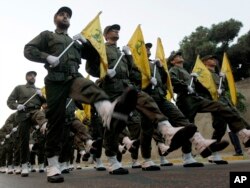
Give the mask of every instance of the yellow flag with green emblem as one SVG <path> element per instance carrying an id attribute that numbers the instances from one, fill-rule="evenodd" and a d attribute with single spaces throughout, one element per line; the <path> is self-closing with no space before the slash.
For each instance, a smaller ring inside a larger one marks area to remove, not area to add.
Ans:
<path id="1" fill-rule="evenodd" d="M 167 92 L 167 96 L 166 96 L 169 101 L 174 97 L 173 87 L 171 81 L 168 69 L 166 60 L 163 46 L 160 38 L 158 38 L 157 41 L 156 54 L 155 58 L 158 59 L 160 59 L 160 61 L 164 68 L 167 74 L 167 88 L 168 88 Z"/>
<path id="2" fill-rule="evenodd" d="M 140 25 L 138 25 L 136 29 L 128 43 L 129 48 L 130 48 L 134 61 L 135 64 L 138 68 L 142 75 L 142 89 L 146 88 L 149 85 L 151 76 L 149 63 L 148 62 L 147 52 L 146 49 L 144 39 Z"/>
<path id="3" fill-rule="evenodd" d="M 213 100 L 218 100 L 218 95 L 217 88 L 211 73 L 202 62 L 199 57 L 198 55 L 196 61 L 196 62 L 194 67 L 192 71 L 193 73 L 197 73 L 198 75 L 197 79 L 198 79 L 201 84 L 208 90 Z"/>
<path id="4" fill-rule="evenodd" d="M 100 11 L 97 16 L 83 29 L 81 33 L 85 36 L 86 39 L 88 39 L 95 49 L 96 49 L 100 56 L 101 61 L 100 64 L 100 76 L 101 78 L 105 76 L 107 71 L 108 65 L 106 50 L 106 48 L 104 42 L 101 26 L 100 21 L 99 15 L 102 13 Z"/>
<path id="5" fill-rule="evenodd" d="M 234 79 L 232 72 L 232 71 L 228 57 L 226 53 L 224 53 L 222 65 L 221 70 L 221 72 L 225 74 L 228 84 L 230 94 L 232 103 L 234 104 L 232 105 L 236 105 L 237 103 L 237 92 Z"/>

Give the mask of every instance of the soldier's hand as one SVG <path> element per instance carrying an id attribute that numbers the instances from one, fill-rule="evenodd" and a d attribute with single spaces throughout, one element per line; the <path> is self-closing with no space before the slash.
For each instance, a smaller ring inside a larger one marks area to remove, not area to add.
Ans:
<path id="1" fill-rule="evenodd" d="M 47 62 L 51 65 L 49 66 L 53 68 L 56 67 L 60 62 L 60 61 L 58 57 L 51 55 L 50 55 L 46 58 Z"/>
<path id="2" fill-rule="evenodd" d="M 26 107 L 24 107 L 26 106 L 22 104 L 18 104 L 17 109 L 18 111 L 22 111 L 23 110 L 24 111 Z"/>
<path id="3" fill-rule="evenodd" d="M 42 96 L 42 91 L 40 89 L 36 89 L 36 94 L 40 96 L 41 98 Z"/>
<path id="4" fill-rule="evenodd" d="M 87 43 L 87 41 L 85 37 L 80 33 L 78 35 L 77 33 L 74 37 L 73 35 L 73 40 L 78 40 L 83 43 Z"/>
<path id="5" fill-rule="evenodd" d="M 220 77 L 225 78 L 225 73 L 221 72 L 219 74 Z"/>
<path id="6" fill-rule="evenodd" d="M 5 137 L 6 139 L 10 138 L 10 135 L 8 133 Z"/>
<path id="7" fill-rule="evenodd" d="M 192 74 L 191 72 L 191 76 L 197 78 L 199 75 L 197 73 L 193 72 Z"/>
<path id="8" fill-rule="evenodd" d="M 2 146 L 4 143 L 4 141 L 2 141 L 1 144 Z"/>
<path id="9" fill-rule="evenodd" d="M 116 73 L 115 69 L 108 69 L 107 71 L 107 75 L 111 78 L 113 78 L 116 74 Z"/>
<path id="10" fill-rule="evenodd" d="M 12 132 L 16 132 L 17 131 L 17 127 L 14 127 L 12 130 Z"/>
<path id="11" fill-rule="evenodd" d="M 160 61 L 160 59 L 155 59 L 154 62 L 156 66 L 161 67 L 162 67 L 162 65 Z"/>
<path id="12" fill-rule="evenodd" d="M 195 93 L 195 92 L 192 86 L 189 85 L 187 88 L 188 90 L 188 94 L 192 94 Z"/>
<path id="13" fill-rule="evenodd" d="M 122 48 L 122 52 L 123 51 L 125 55 L 131 55 L 131 52 L 128 46 L 123 46 Z"/>
<path id="14" fill-rule="evenodd" d="M 217 89 L 218 94 L 221 95 L 222 93 L 222 89 Z"/>
<path id="15" fill-rule="evenodd" d="M 45 133 L 47 129 L 47 122 L 46 122 L 41 126 L 40 131 L 42 134 L 46 134 Z"/>
<path id="16" fill-rule="evenodd" d="M 157 79 L 154 77 L 152 77 L 150 81 L 151 84 L 155 86 L 157 85 Z"/>

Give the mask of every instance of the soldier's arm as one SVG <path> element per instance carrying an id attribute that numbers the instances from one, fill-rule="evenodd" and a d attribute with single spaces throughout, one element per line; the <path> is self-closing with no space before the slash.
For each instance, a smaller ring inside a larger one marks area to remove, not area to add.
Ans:
<path id="1" fill-rule="evenodd" d="M 17 109 L 18 103 L 17 104 L 18 96 L 18 85 L 17 88 L 16 86 L 10 95 L 7 100 L 7 105 L 10 109 L 15 110 Z"/>
<path id="2" fill-rule="evenodd" d="M 184 81 L 179 78 L 179 74 L 178 70 L 171 69 L 169 72 L 170 74 L 171 80 L 173 87 L 175 93 L 188 93 L 188 86 Z"/>
<path id="3" fill-rule="evenodd" d="M 47 48 L 48 50 L 48 37 L 49 31 L 44 31 L 37 36 L 28 43 L 25 45 L 24 50 L 24 56 L 31 61 L 42 63 L 46 63 L 47 61 L 46 59 L 49 54 L 46 51 Z"/>

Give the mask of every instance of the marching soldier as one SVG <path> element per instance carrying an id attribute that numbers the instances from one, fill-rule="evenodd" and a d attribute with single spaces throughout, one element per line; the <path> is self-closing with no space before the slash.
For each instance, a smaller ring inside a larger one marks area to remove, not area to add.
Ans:
<path id="1" fill-rule="evenodd" d="M 7 100 L 7 105 L 12 109 L 17 111 L 16 119 L 19 123 L 18 129 L 18 133 L 20 153 L 20 159 L 22 171 L 21 174 L 22 177 L 27 177 L 29 173 L 28 169 L 29 153 L 29 148 L 30 128 L 34 125 L 38 124 L 41 128 L 42 125 L 46 124 L 47 120 L 44 113 L 40 109 L 43 103 L 45 103 L 45 99 L 42 95 L 41 90 L 35 87 L 36 75 L 38 74 L 34 71 L 30 71 L 26 73 L 26 80 L 28 82 L 24 85 L 19 85 L 14 88 Z"/>

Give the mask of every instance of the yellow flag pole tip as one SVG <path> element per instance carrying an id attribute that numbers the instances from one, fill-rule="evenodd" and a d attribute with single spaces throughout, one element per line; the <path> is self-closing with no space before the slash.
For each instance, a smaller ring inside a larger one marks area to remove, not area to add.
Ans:
<path id="1" fill-rule="evenodd" d="M 98 15 L 102 14 L 102 12 L 101 10 L 98 14 Z"/>

